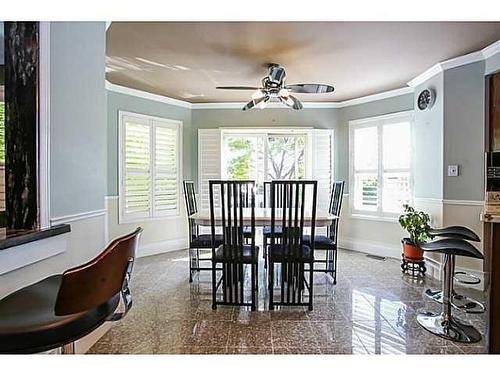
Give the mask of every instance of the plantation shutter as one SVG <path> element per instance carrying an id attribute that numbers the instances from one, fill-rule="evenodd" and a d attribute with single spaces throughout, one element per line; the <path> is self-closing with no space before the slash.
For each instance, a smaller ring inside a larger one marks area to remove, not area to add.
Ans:
<path id="1" fill-rule="evenodd" d="M 198 172 L 200 203 L 201 209 L 209 209 L 209 180 L 221 179 L 221 133 L 219 129 L 198 129 Z"/>
<path id="2" fill-rule="evenodd" d="M 129 116 L 124 116 L 122 120 L 123 127 L 122 152 L 122 171 L 121 182 L 122 190 L 120 196 L 121 202 L 122 216 L 131 219 L 146 217 L 151 216 L 151 160 L 150 156 L 151 152 L 151 127 L 147 120 L 136 118 Z"/>
<path id="3" fill-rule="evenodd" d="M 327 129 L 314 129 L 312 132 L 312 178 L 318 181 L 318 186 L 317 207 L 323 211 L 328 210 L 329 206 L 331 191 L 334 177 L 333 174 L 333 166 L 334 138 L 333 130 Z"/>
<path id="4" fill-rule="evenodd" d="M 143 115 L 137 115 L 120 112 L 120 182 L 119 190 L 120 204 L 120 222 L 124 222 L 179 214 L 180 157 L 180 122 L 158 119 Z"/>
<path id="5" fill-rule="evenodd" d="M 178 211 L 179 183 L 179 172 L 178 168 L 179 164 L 178 156 L 179 136 L 178 126 L 163 122 L 153 121 L 154 131 L 155 131 L 154 138 L 155 149 L 154 158 L 154 195 L 153 193 L 154 204 L 153 208 L 154 212 L 154 216 L 163 216 L 179 212 Z"/>

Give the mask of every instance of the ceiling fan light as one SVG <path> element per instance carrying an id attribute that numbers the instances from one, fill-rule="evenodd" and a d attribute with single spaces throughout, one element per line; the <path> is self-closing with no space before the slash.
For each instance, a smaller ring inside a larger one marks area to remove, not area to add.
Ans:
<path id="1" fill-rule="evenodd" d="M 294 106 L 294 102 L 292 98 L 288 97 L 282 97 L 286 105 L 291 106 L 289 107 L 293 107 Z"/>
<path id="2" fill-rule="evenodd" d="M 284 98 L 287 98 L 290 94 L 288 90 L 284 88 L 283 88 L 279 90 L 278 95 Z"/>
<path id="3" fill-rule="evenodd" d="M 259 109 L 265 109 L 267 105 L 268 101 L 269 100 L 265 100 L 261 101 L 260 103 L 258 103 L 256 107 Z"/>
<path id="4" fill-rule="evenodd" d="M 261 90 L 260 89 L 256 91 L 251 95 L 252 99 L 256 100 L 261 98 L 265 96 L 265 93 Z"/>

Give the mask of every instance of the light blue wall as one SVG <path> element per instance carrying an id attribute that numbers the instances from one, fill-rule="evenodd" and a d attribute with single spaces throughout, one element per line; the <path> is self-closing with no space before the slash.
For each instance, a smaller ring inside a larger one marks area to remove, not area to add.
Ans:
<path id="1" fill-rule="evenodd" d="M 447 70 L 444 73 L 444 163 L 443 167 L 444 189 L 444 199 L 455 200 L 484 200 L 484 152 L 485 134 L 484 130 L 485 96 L 485 81 L 484 76 L 485 62 L 479 62 Z M 458 177 L 447 177 L 447 165 L 459 165 L 460 172 Z"/>
<path id="2" fill-rule="evenodd" d="M 413 133 L 414 147 L 413 151 L 414 159 L 414 196 L 418 198 L 429 198 L 442 199 L 443 195 L 443 176 L 442 172 L 443 158 L 443 73 L 441 72 L 415 88 L 414 94 L 416 99 L 421 91 L 427 88 L 433 88 L 436 94 L 436 100 L 432 108 L 424 111 L 415 109 L 415 121 L 413 129 Z"/>
<path id="3" fill-rule="evenodd" d="M 190 178 L 193 154 L 190 146 L 191 142 L 191 109 L 172 105 L 157 101 L 150 100 L 111 91 L 107 91 L 107 132 L 109 141 L 107 150 L 108 162 L 107 169 L 108 175 L 107 190 L 107 194 L 111 196 L 118 196 L 118 113 L 120 110 L 160 117 L 173 120 L 178 120 L 183 122 L 183 136 L 184 140 L 183 149 L 183 173 L 186 178 Z"/>
<path id="4" fill-rule="evenodd" d="M 54 217 L 100 209 L 104 208 L 104 197 L 106 193 L 107 152 L 106 108 L 105 85 L 105 22 L 51 22 L 50 56 L 51 60 L 50 77 L 50 202 L 51 216 Z"/>

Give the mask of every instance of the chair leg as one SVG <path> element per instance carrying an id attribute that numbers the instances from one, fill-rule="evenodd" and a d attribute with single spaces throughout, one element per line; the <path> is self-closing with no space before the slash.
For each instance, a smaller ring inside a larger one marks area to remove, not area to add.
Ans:
<path id="1" fill-rule="evenodd" d="M 61 349 L 61 354 L 75 354 L 75 344 L 74 342 L 70 342 L 70 343 L 63 345 Z"/>
<path id="2" fill-rule="evenodd" d="M 337 260 L 338 254 L 336 246 L 333 250 L 333 256 L 334 260 L 333 265 L 333 284 L 335 285 L 337 282 Z"/>
<path id="3" fill-rule="evenodd" d="M 309 273 L 310 271 L 309 280 L 309 303 L 308 310 L 311 311 L 313 310 L 313 274 L 314 276 L 313 267 L 313 263 L 312 261 L 309 265 L 310 268 Z"/>
<path id="4" fill-rule="evenodd" d="M 216 272 L 216 264 L 218 264 L 214 261 L 212 261 L 212 309 L 217 309 L 216 298 L 217 283 Z"/>
<path id="5" fill-rule="evenodd" d="M 270 261 L 268 266 L 269 280 L 269 310 L 274 310 L 273 298 L 274 280 L 274 263 L 271 261 Z"/>
<path id="6" fill-rule="evenodd" d="M 251 293 L 252 303 L 251 310 L 254 311 L 256 310 L 257 290 L 257 281 L 256 283 L 257 278 L 258 266 L 257 264 L 252 264 L 251 269 Z"/>
<path id="7" fill-rule="evenodd" d="M 188 250 L 189 266 L 189 283 L 192 283 L 193 279 L 192 277 L 193 273 L 192 265 L 193 265 L 192 253 L 193 249 L 189 248 Z"/>

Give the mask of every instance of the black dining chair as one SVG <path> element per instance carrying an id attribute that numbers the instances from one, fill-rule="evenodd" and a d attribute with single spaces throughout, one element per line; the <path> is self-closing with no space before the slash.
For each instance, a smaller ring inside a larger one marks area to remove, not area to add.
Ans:
<path id="1" fill-rule="evenodd" d="M 269 240 L 271 236 L 271 226 L 267 225 L 263 227 L 263 243 L 264 247 L 263 254 L 265 262 L 263 267 L 267 268 L 267 263 L 268 259 L 267 248 L 270 242 Z M 263 204 L 264 208 L 271 208 L 271 181 L 265 181 L 263 185 L 264 185 L 264 191 Z M 282 208 L 282 203 L 283 187 L 284 186 L 280 185 L 275 187 L 276 191 L 276 199 L 275 201 L 277 208 Z M 274 236 L 278 237 L 278 238 L 282 236 L 282 226 L 277 225 L 274 232 Z"/>
<path id="2" fill-rule="evenodd" d="M 344 181 L 333 182 L 328 213 L 337 217 L 327 228 L 327 235 L 314 235 L 314 247 L 315 251 L 325 251 L 325 257 L 321 258 L 315 257 L 315 262 L 324 265 L 324 267 L 316 268 L 313 270 L 316 272 L 323 272 L 331 275 L 334 284 L 336 284 L 337 278 L 337 262 L 338 254 L 337 247 L 338 239 L 339 221 L 343 196 L 344 185 Z M 309 246 L 311 245 L 311 235 L 304 235 L 304 243 Z"/>
<path id="3" fill-rule="evenodd" d="M 198 212 L 196 197 L 195 186 L 194 182 L 190 180 L 184 180 L 183 183 L 186 208 L 188 222 L 189 238 L 189 282 L 192 283 L 194 273 L 204 271 L 211 271 L 212 269 L 210 265 L 211 260 L 212 238 L 211 234 L 199 234 L 199 227 L 190 216 Z M 222 244 L 222 235 L 216 235 L 215 240 L 216 247 Z M 205 254 L 200 254 L 200 250 L 205 250 Z"/>
<path id="4" fill-rule="evenodd" d="M 306 216 L 310 216 L 311 234 L 314 238 L 316 218 L 317 181 L 295 180 L 271 181 L 271 233 L 268 254 L 269 259 L 268 270 L 269 292 L 269 309 L 273 310 L 275 305 L 285 305 L 308 306 L 309 311 L 313 309 L 313 280 L 314 258 L 314 242 L 306 246 L 303 241 Z M 280 265 L 279 280 L 279 300 L 275 301 L 274 297 L 275 283 L 275 267 L 278 263 Z M 275 236 L 275 231 L 279 225 L 282 229 L 282 237 Z M 305 302 L 303 294 L 307 287 L 308 297 Z M 308 272 L 308 280 L 304 276 Z"/>
<path id="5" fill-rule="evenodd" d="M 67 270 L 62 274 L 54 275 L 14 292 L 0 300 L 0 353 L 36 353 L 62 347 L 62 354 L 74 354 L 74 342 L 90 333 L 107 321 L 121 320 L 132 307 L 132 298 L 129 288 L 129 284 L 138 243 L 142 229 L 138 227 L 135 231 L 111 242 L 104 251 L 92 260 L 84 264 Z M 116 312 L 121 298 L 124 306 L 123 312 Z"/>
<path id="6" fill-rule="evenodd" d="M 257 302 L 258 278 L 258 255 L 259 249 L 255 243 L 255 181 L 232 181 L 210 180 L 209 186 L 211 228 L 213 241 L 212 254 L 212 308 L 216 309 L 218 305 L 250 306 L 252 310 L 256 310 Z M 245 295 L 248 283 L 245 282 L 245 272 L 250 268 L 250 303 Z M 221 246 L 215 246 L 216 230 L 218 226 L 222 228 L 222 242 Z M 249 241 L 245 240 L 243 231 L 245 227 L 250 228 L 251 235 Z M 219 208 L 215 207 L 215 194 L 219 194 Z M 222 291 L 222 299 L 218 298 L 217 293 L 220 287 Z M 245 223 L 245 214 L 249 215 L 250 223 Z M 244 201 L 249 198 L 249 208 L 245 207 Z M 220 273 L 217 267 L 219 264 L 223 265 Z M 220 279 L 217 274 L 221 274 Z"/>

